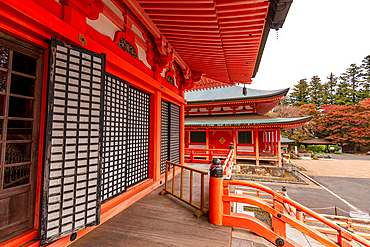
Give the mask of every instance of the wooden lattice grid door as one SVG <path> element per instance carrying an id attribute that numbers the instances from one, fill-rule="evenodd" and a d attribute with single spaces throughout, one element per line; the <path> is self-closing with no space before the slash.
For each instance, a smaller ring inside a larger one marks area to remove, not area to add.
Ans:
<path id="1" fill-rule="evenodd" d="M 102 125 L 103 94 L 105 63 L 105 55 L 96 53 L 58 41 L 53 37 L 51 43 L 49 87 L 44 159 L 44 174 L 41 222 L 41 246 L 55 240 L 93 225 L 100 224 L 100 207 L 101 201 L 100 196 Z"/>

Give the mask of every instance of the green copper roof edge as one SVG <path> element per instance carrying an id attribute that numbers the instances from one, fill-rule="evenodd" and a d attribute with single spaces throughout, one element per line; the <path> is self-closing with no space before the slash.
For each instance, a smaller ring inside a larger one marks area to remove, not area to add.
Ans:
<path id="1" fill-rule="evenodd" d="M 282 95 L 286 95 L 290 88 L 285 88 L 287 89 L 282 89 L 282 91 L 272 94 L 264 95 L 260 96 L 256 96 L 252 98 L 244 97 L 246 98 L 241 98 L 223 99 L 219 99 L 212 101 L 206 100 L 208 101 L 187 101 L 187 105 L 197 104 L 204 103 L 219 103 L 223 102 L 242 101 L 248 101 L 252 100 L 265 99 L 282 96 Z M 241 89 L 242 91 L 242 88 Z"/>

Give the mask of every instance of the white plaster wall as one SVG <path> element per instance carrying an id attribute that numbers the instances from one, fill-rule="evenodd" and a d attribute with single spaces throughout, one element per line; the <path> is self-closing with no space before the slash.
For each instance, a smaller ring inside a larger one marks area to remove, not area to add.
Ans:
<path id="1" fill-rule="evenodd" d="M 252 146 L 237 146 L 237 151 L 249 151 L 253 152 L 254 151 L 254 147 Z"/>
<path id="2" fill-rule="evenodd" d="M 150 70 L 151 68 L 151 67 L 147 61 L 146 54 L 146 53 L 143 48 L 141 48 L 137 43 L 136 47 L 137 45 L 138 53 L 138 59 L 144 63 Z"/>
<path id="3" fill-rule="evenodd" d="M 119 28 L 106 17 L 102 14 L 100 12 L 99 17 L 97 20 L 93 20 L 87 19 L 87 24 L 89 25 L 102 34 L 111 38 L 112 42 L 114 38 L 116 32 L 121 31 Z"/>
<path id="4" fill-rule="evenodd" d="M 132 31 L 137 35 L 145 42 L 145 40 L 142 33 L 136 26 L 137 25 L 132 25 Z"/>
<path id="5" fill-rule="evenodd" d="M 205 143 L 204 145 L 189 145 L 189 148 L 195 148 L 193 149 L 200 148 L 206 148 L 206 147 Z"/>
<path id="6" fill-rule="evenodd" d="M 165 74 L 167 70 L 166 69 L 163 69 L 162 73 L 161 71 L 161 77 L 166 79 L 168 78 L 165 78 Z"/>

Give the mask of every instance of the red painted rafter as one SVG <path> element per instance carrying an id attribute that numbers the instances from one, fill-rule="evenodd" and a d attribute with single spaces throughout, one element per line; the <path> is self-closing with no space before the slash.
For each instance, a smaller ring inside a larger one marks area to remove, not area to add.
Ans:
<path id="1" fill-rule="evenodd" d="M 169 16 L 174 17 L 174 16 L 193 17 L 197 17 L 201 16 L 206 17 L 213 17 L 214 19 L 214 10 L 191 10 L 193 11 L 173 10 L 170 11 L 166 10 L 146 10 L 146 12 L 150 17 L 157 16 Z"/>
<path id="2" fill-rule="evenodd" d="M 250 83 L 251 77 L 255 68 L 256 61 L 266 20 L 269 3 L 264 0 L 250 0 L 246 1 L 234 0 L 208 0 L 210 1 L 196 0 L 179 1 L 171 0 L 137 0 L 146 13 L 165 37 L 193 71 L 198 71 L 206 73 L 195 88 L 199 89 L 203 87 L 220 86 L 227 84 L 232 85 L 237 82 L 240 83 Z"/>
<path id="3" fill-rule="evenodd" d="M 172 11 L 176 10 L 191 11 L 198 10 L 196 11 L 212 10 L 213 12 L 213 5 L 208 2 L 209 3 L 192 4 L 186 3 L 188 4 L 183 4 L 182 2 L 162 3 L 162 4 L 155 1 L 157 3 L 153 4 L 153 0 L 151 3 L 142 3 L 142 1 L 139 2 L 141 2 L 140 4 L 146 11 L 148 14 L 148 10 L 161 10 Z"/>

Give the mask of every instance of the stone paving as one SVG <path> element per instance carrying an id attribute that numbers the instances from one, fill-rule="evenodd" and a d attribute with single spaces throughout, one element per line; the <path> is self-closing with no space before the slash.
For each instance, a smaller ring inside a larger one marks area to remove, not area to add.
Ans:
<path id="1" fill-rule="evenodd" d="M 293 162 L 306 169 L 305 173 L 330 190 L 360 210 L 365 213 L 370 213 L 370 204 L 368 203 L 370 200 L 370 156 L 353 154 L 344 154 L 340 155 L 332 155 L 333 160 L 293 160 Z M 355 210 L 352 208 L 348 208 L 347 212 Z"/>
<path id="2" fill-rule="evenodd" d="M 296 163 L 300 166 L 305 168 L 306 170 L 304 173 L 310 176 L 320 176 L 341 177 L 364 178 L 370 178 L 370 156 L 362 155 L 351 154 L 347 154 L 337 155 L 333 154 L 332 157 L 334 159 L 320 160 L 292 160 L 292 162 Z"/>

